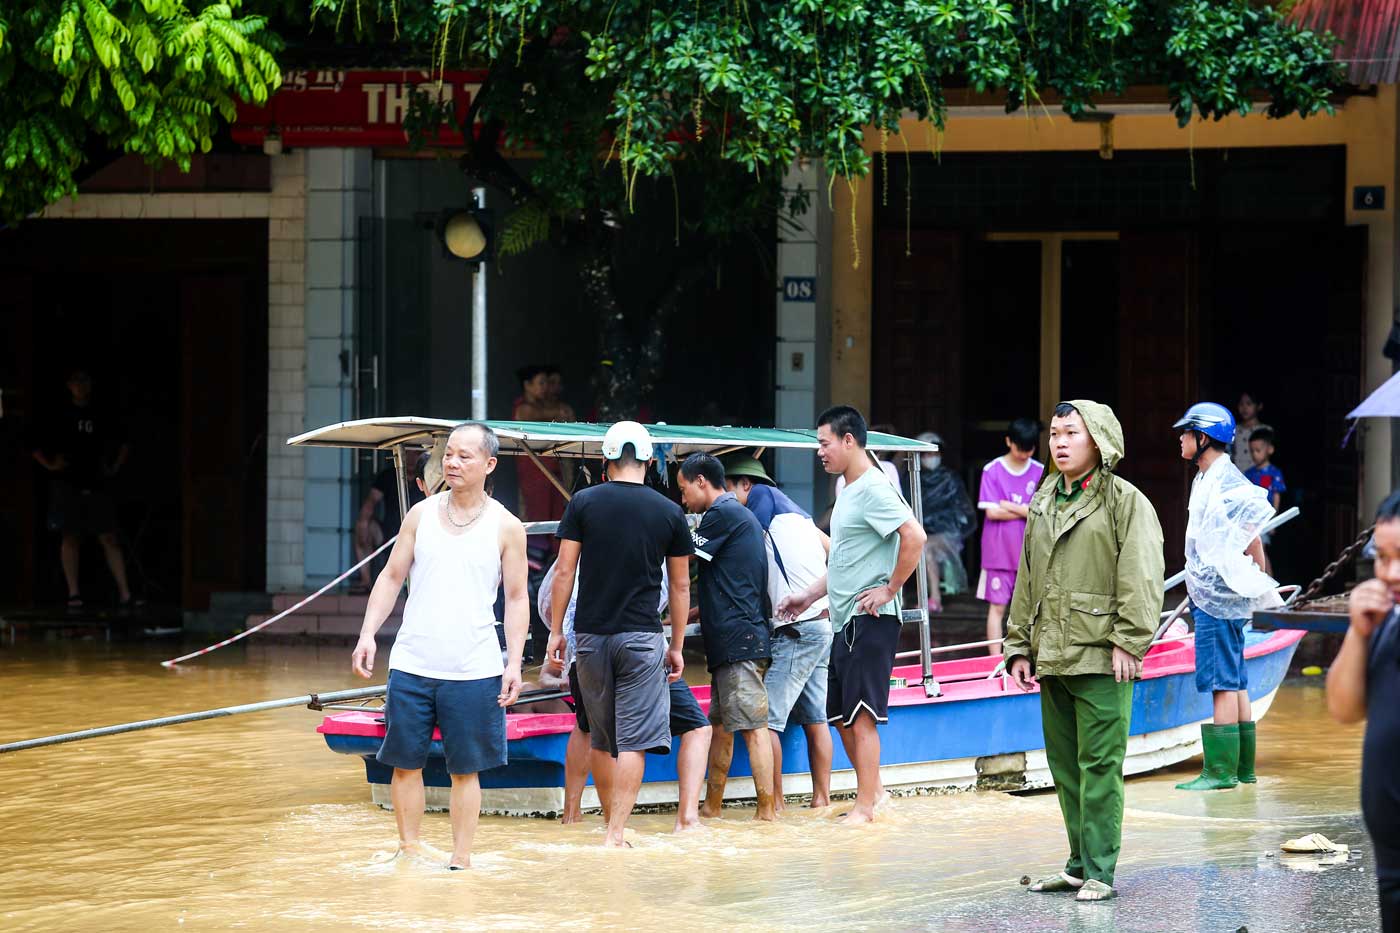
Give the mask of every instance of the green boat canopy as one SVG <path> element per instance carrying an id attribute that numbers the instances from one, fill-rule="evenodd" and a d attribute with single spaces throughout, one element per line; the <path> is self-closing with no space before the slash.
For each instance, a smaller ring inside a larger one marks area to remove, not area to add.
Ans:
<path id="1" fill-rule="evenodd" d="M 682 457 L 695 452 L 723 453 L 745 449 L 817 449 L 815 429 L 746 428 L 660 424 L 646 425 L 654 443 L 668 448 L 671 457 Z M 386 417 L 344 422 L 320 428 L 288 439 L 287 445 L 385 450 L 401 445 L 431 446 L 436 438 L 448 434 L 458 421 L 416 417 Z M 499 438 L 502 455 L 548 455 L 568 457 L 600 457 L 601 445 L 609 424 L 508 421 L 487 421 Z M 878 452 L 907 453 L 937 452 L 937 445 L 895 435 L 870 432 L 866 449 Z"/>

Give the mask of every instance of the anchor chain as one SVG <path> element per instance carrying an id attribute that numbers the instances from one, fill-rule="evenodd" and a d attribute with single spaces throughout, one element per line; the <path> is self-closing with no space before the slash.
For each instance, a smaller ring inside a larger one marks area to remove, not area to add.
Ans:
<path id="1" fill-rule="evenodd" d="M 1315 598 L 1325 584 L 1353 559 L 1355 555 L 1371 538 L 1375 529 L 1373 524 L 1362 532 L 1354 542 L 1342 550 L 1337 559 L 1327 566 L 1321 575 L 1310 583 L 1306 589 L 1292 603 L 1292 608 L 1300 607 Z"/>

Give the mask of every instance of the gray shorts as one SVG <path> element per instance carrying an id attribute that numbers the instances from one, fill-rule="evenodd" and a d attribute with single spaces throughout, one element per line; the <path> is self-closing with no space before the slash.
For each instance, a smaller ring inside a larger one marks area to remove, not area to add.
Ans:
<path id="1" fill-rule="evenodd" d="M 710 722 L 721 726 L 730 733 L 767 728 L 770 705 L 763 677 L 771 664 L 768 659 L 758 660 L 744 660 L 721 666 L 712 672 Z"/>
<path id="2" fill-rule="evenodd" d="M 668 753 L 671 745 L 670 702 L 665 661 L 666 647 L 661 632 L 628 632 L 606 635 L 581 633 L 577 634 L 577 675 L 590 729 L 591 746 L 615 756 L 624 751 Z"/>

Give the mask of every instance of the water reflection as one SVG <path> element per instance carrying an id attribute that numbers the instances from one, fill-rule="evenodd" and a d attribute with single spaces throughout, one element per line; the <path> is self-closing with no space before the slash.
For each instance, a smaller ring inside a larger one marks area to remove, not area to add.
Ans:
<path id="1" fill-rule="evenodd" d="M 392 818 L 371 805 L 358 764 L 328 751 L 313 730 L 318 714 L 294 709 L 165 729 L 1 757 L 0 927 L 8 930 L 297 929 L 513 930 L 621 928 L 1035 930 L 1357 930 L 1377 926 L 1368 848 L 1357 811 L 1360 730 L 1335 726 L 1324 714 L 1320 682 L 1288 682 L 1260 730 L 1259 785 L 1224 792 L 1186 795 L 1172 788 L 1194 765 L 1129 780 L 1119 900 L 1100 906 L 1026 893 L 1017 880 L 1054 870 L 1065 854 L 1054 796 L 987 793 L 900 799 L 876 826 L 848 830 L 822 815 L 794 809 L 776 826 L 756 826 L 738 809 L 694 836 L 673 837 L 668 814 L 636 815 L 636 850 L 622 853 L 601 850 L 599 826 L 484 818 L 471 873 L 449 873 L 427 864 L 385 859 L 395 848 Z M 348 675 L 347 648 L 255 647 L 172 673 L 158 667 L 161 649 L 89 645 L 13 645 L 0 649 L 8 706 L 0 739 L 7 740 L 174 712 L 359 685 Z M 1350 862 L 1318 872 L 1290 871 L 1276 855 L 1279 842 L 1314 830 L 1353 847 Z M 428 841 L 447 847 L 451 835 L 444 814 L 424 820 Z"/>

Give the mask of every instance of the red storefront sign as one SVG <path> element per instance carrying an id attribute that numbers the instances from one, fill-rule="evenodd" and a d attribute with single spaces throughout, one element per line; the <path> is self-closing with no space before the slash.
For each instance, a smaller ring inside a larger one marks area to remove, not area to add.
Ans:
<path id="1" fill-rule="evenodd" d="M 453 70 L 442 73 L 412 69 L 386 71 L 364 70 L 301 70 L 285 72 L 282 85 L 262 108 L 240 103 L 236 122 L 231 129 L 234 141 L 247 145 L 261 145 L 269 130 L 275 129 L 286 146 L 388 147 L 408 145 L 403 125 L 415 89 L 452 105 L 458 123 L 440 128 L 437 136 L 426 142 L 445 147 L 462 146 L 464 139 L 458 127 L 486 73 Z"/>

